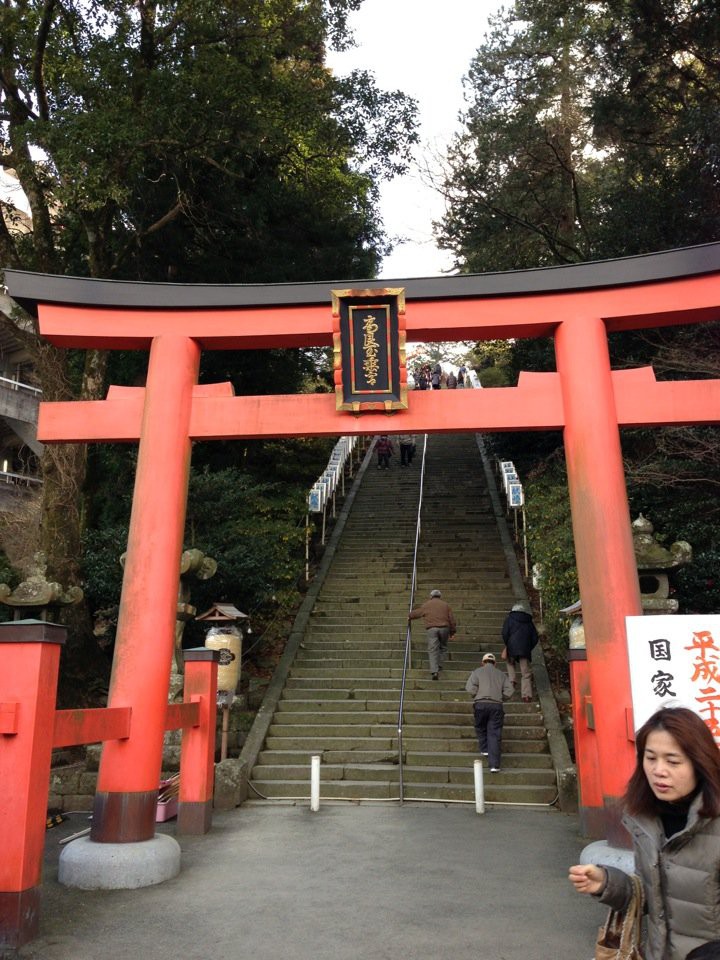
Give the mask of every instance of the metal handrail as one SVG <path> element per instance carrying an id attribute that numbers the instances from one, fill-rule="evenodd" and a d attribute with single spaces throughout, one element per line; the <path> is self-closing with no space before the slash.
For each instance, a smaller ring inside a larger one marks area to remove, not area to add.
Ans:
<path id="1" fill-rule="evenodd" d="M 0 385 L 6 386 L 14 391 L 23 390 L 32 393 L 37 396 L 42 394 L 42 389 L 25 383 L 21 381 L 3 376 L 0 376 Z"/>
<path id="2" fill-rule="evenodd" d="M 403 720 L 404 698 L 407 675 L 411 658 L 411 641 L 412 637 L 410 620 L 408 618 L 398 711 L 397 729 L 398 733 L 399 802 L 403 803 L 404 786 L 403 771 Z M 417 575 L 417 561 L 419 541 L 421 529 L 421 512 L 422 508 L 427 444 L 428 435 L 424 434 L 423 445 L 416 527 L 411 580 L 410 597 L 408 612 L 413 609 Z"/>

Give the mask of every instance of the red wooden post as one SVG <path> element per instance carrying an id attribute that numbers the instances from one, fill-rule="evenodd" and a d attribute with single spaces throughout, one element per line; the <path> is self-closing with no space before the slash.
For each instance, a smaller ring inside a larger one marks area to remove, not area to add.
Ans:
<path id="1" fill-rule="evenodd" d="M 214 769 L 217 705 L 217 676 L 220 651 L 203 648 L 185 650 L 184 701 L 189 702 L 199 701 L 200 713 L 198 726 L 183 729 L 181 750 L 179 806 L 177 824 L 179 834 L 205 834 L 211 828 L 214 781 Z"/>
<path id="2" fill-rule="evenodd" d="M 155 338 L 151 346 L 138 460 L 108 707 L 132 705 L 132 723 L 129 739 L 105 743 L 100 765 L 91 832 L 91 840 L 106 843 L 138 842 L 153 838 L 171 665 L 173 655 L 179 568 L 182 549 L 190 457 L 189 425 L 193 388 L 197 378 L 200 350 L 195 340 L 169 334 Z"/>
<path id="3" fill-rule="evenodd" d="M 587 816 L 586 811 L 603 810 L 603 797 L 599 763 L 597 753 L 596 725 L 590 690 L 590 681 L 586 650 L 570 649 L 568 653 L 572 708 L 573 728 L 581 820 Z M 582 835 L 591 835 L 583 824 Z"/>
<path id="4" fill-rule="evenodd" d="M 38 934 L 40 886 L 45 837 L 56 693 L 61 645 L 65 642 L 66 629 L 54 624 L 31 620 L 0 624 L 0 850 L 0 948 L 18 948 Z"/>
<path id="5" fill-rule="evenodd" d="M 627 841 L 618 823 L 615 801 L 623 794 L 634 763 L 634 750 L 627 733 L 626 708 L 632 705 L 624 617 L 642 613 L 605 324 L 599 317 L 580 317 L 560 324 L 554 338 L 563 399 L 565 423 L 564 437 L 568 476 L 568 485 L 585 633 L 592 708 L 599 721 L 595 733 L 603 807 L 586 806 L 581 797 L 580 813 L 589 836 L 606 834 L 611 843 Z"/>

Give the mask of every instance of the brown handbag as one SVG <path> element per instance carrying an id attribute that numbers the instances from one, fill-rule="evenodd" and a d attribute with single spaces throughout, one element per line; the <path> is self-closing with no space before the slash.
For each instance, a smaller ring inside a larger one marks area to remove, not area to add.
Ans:
<path id="1" fill-rule="evenodd" d="M 604 926 L 600 927 L 595 949 L 595 960 L 643 960 L 640 948 L 640 936 L 644 902 L 642 882 L 639 877 L 633 875 L 631 879 L 633 884 L 633 894 L 625 912 L 610 910 Z"/>

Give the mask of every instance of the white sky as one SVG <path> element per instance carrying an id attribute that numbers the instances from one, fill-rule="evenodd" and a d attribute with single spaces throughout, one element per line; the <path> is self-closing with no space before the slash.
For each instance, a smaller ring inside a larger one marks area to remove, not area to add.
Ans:
<path id="1" fill-rule="evenodd" d="M 383 263 L 381 277 L 387 279 L 438 275 L 451 269 L 451 255 L 436 248 L 432 233 L 432 221 L 441 217 L 444 211 L 443 201 L 439 194 L 424 183 L 419 171 L 429 157 L 441 156 L 453 133 L 459 129 L 458 114 L 463 107 L 462 78 L 467 72 L 472 58 L 487 32 L 487 17 L 500 8 L 500 0 L 444 0 L 440 3 L 429 0 L 364 0 L 361 8 L 349 20 L 358 46 L 345 53 L 328 55 L 328 63 L 339 76 L 357 67 L 374 72 L 379 88 L 387 90 L 401 90 L 419 101 L 420 144 L 416 151 L 416 166 L 405 176 L 383 185 L 381 192 L 381 210 L 388 235 L 407 237 Z"/>

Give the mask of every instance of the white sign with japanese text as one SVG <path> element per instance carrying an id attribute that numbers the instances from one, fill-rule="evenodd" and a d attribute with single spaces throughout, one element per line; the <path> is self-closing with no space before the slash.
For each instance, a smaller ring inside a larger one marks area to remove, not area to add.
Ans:
<path id="1" fill-rule="evenodd" d="M 716 741 L 720 746 L 720 615 L 698 615 L 636 616 L 626 617 L 626 628 L 634 720 L 636 730 L 661 706 L 674 705 L 688 707 L 698 713 L 707 724 Z"/>

